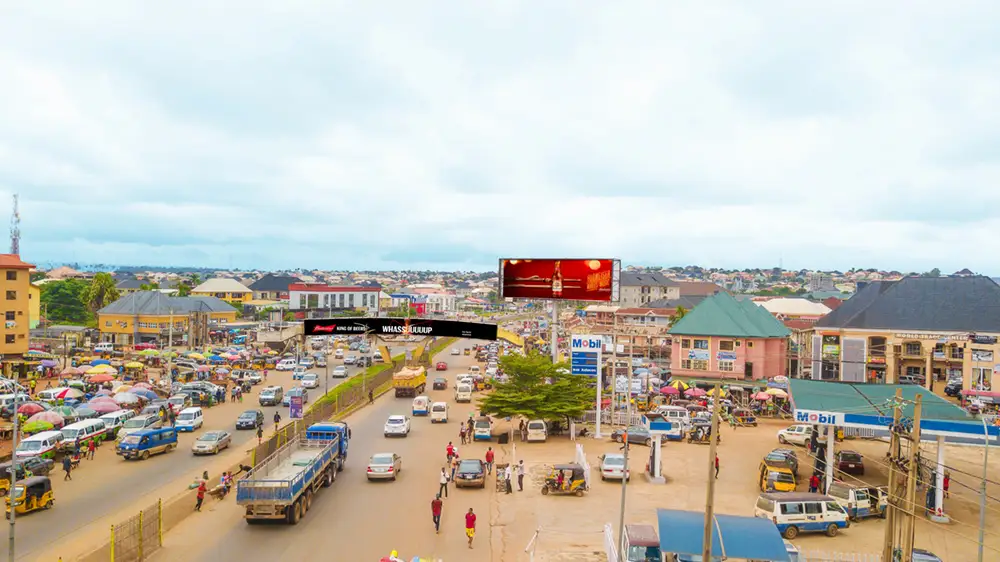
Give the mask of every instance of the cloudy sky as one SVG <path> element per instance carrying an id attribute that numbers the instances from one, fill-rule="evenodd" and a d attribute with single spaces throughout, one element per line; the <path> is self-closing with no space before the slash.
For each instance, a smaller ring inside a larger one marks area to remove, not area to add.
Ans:
<path id="1" fill-rule="evenodd" d="M 9 217 L 11 193 L 21 196 L 22 254 L 28 261 L 255 267 L 488 269 L 502 256 L 619 257 L 626 263 L 744 267 L 958 269 L 1000 274 L 1000 97 L 1000 2 L 786 2 L 410 1 L 356 2 L 320 0 L 158 3 L 124 0 L 20 2 L 0 0 L 0 214 Z"/>

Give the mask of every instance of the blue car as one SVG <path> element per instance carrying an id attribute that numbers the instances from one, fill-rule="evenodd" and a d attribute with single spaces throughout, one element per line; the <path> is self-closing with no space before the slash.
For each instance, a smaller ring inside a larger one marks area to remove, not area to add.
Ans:
<path id="1" fill-rule="evenodd" d="M 116 453 L 126 459 L 148 459 L 151 455 L 169 452 L 177 448 L 177 431 L 173 428 L 161 428 L 159 429 L 148 429 L 137 431 L 126 436 L 117 444 Z"/>

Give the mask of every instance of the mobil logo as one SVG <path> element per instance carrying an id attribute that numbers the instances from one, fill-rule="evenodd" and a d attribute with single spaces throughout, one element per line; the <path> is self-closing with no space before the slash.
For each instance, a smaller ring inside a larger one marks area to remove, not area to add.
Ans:
<path id="1" fill-rule="evenodd" d="M 601 337 L 592 337 L 572 336 L 571 341 L 571 348 L 574 350 L 588 350 L 597 351 L 601 350 L 603 342 Z"/>
<path id="2" fill-rule="evenodd" d="M 825 412 L 806 410 L 795 410 L 795 420 L 798 422 L 822 425 L 837 425 L 838 423 L 839 414 L 829 412 Z"/>

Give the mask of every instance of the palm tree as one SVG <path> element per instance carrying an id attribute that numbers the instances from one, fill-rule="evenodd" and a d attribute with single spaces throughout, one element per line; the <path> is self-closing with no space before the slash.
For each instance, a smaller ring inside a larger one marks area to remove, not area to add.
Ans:
<path id="1" fill-rule="evenodd" d="M 192 288 L 197 286 L 201 284 L 201 279 L 199 274 L 194 272 L 191 276 L 190 281 L 190 285 Z"/>
<path id="2" fill-rule="evenodd" d="M 676 324 L 680 320 L 685 317 L 688 312 L 684 307 L 678 306 L 674 314 L 670 318 L 672 324 Z"/>
<path id="3" fill-rule="evenodd" d="M 115 282 L 109 273 L 101 272 L 96 274 L 88 287 L 84 296 L 84 299 L 90 309 L 96 312 L 119 298 L 119 293 L 115 286 Z"/>

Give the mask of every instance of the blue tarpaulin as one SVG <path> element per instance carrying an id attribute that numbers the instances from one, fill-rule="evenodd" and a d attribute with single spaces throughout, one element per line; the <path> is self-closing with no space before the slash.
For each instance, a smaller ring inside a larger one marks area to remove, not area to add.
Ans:
<path id="1" fill-rule="evenodd" d="M 712 544 L 712 552 L 713 556 L 741 559 L 765 560 L 773 562 L 790 562 L 784 542 L 777 528 L 771 520 L 761 518 L 716 514 L 714 518 Z M 701 555 L 704 532 L 704 512 L 658 509 L 657 512 L 660 547 L 662 551 L 678 554 Z"/>

